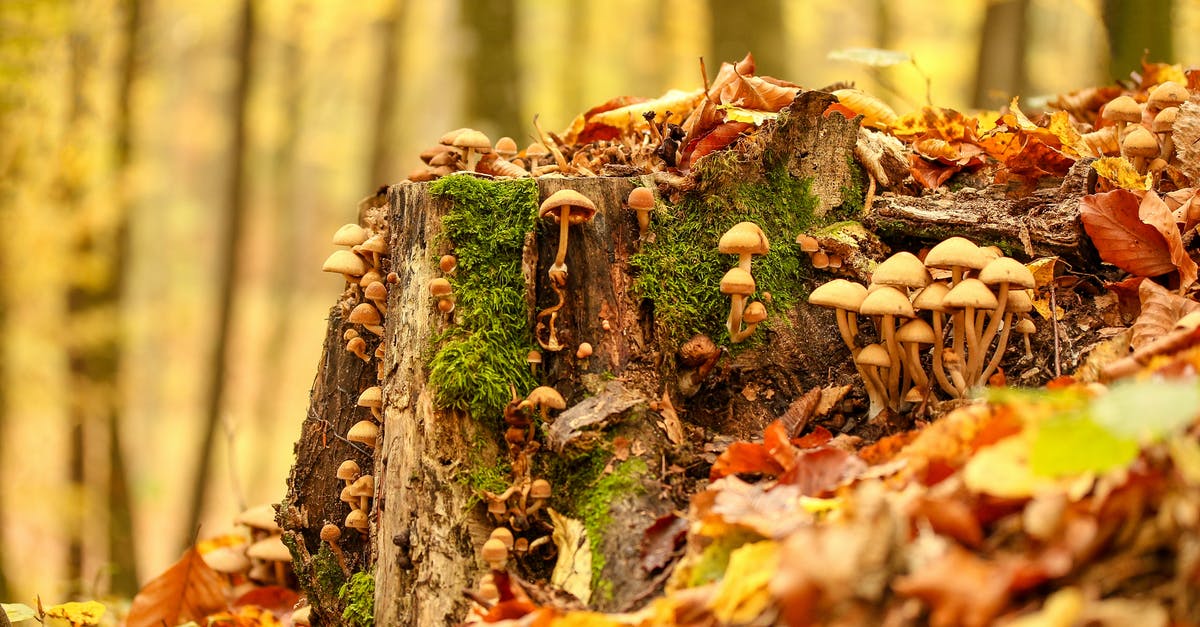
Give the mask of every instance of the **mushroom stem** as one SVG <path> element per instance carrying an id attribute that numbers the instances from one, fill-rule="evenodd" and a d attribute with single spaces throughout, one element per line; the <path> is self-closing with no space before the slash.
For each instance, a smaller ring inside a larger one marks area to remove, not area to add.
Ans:
<path id="1" fill-rule="evenodd" d="M 1003 329 L 1000 334 L 996 349 L 986 368 L 982 372 L 978 380 L 979 385 L 985 385 L 989 379 L 993 372 L 995 372 L 1001 361 L 1005 350 L 1007 341 L 1010 335 L 1012 319 L 1012 311 L 1004 312 Z"/>
<path id="2" fill-rule="evenodd" d="M 976 382 L 970 370 L 970 365 L 977 352 L 981 350 L 979 344 L 980 338 L 976 331 L 975 318 L 975 307 L 965 307 L 963 315 L 966 322 L 964 331 L 967 348 L 967 358 L 963 367 L 964 372 L 963 374 L 964 378 L 968 384 L 968 387 Z"/>
<path id="3" fill-rule="evenodd" d="M 911 376 L 913 381 L 917 386 L 925 389 L 929 389 L 929 380 L 921 364 L 919 354 L 919 345 L 915 341 L 906 343 L 908 363 L 906 367 Z M 908 391 L 906 385 L 905 395 Z"/>
<path id="4" fill-rule="evenodd" d="M 891 403 L 898 403 L 899 399 L 900 371 L 900 354 L 898 344 L 895 337 L 894 315 L 883 315 L 881 326 L 885 343 L 891 362 L 885 395 Z"/>
<path id="5" fill-rule="evenodd" d="M 758 323 L 747 323 L 744 329 L 731 334 L 731 343 L 739 343 L 750 337 L 754 332 Z"/>
<path id="6" fill-rule="evenodd" d="M 952 314 L 952 349 L 961 356 L 963 354 L 964 330 L 963 310 L 959 309 Z M 951 288 L 958 285 L 961 281 L 963 277 L 963 266 L 952 266 Z"/>
<path id="7" fill-rule="evenodd" d="M 876 366 L 867 365 L 859 368 L 863 375 L 864 386 L 868 394 L 870 405 L 868 412 L 868 419 L 872 421 L 887 407 L 888 401 L 884 384 Z"/>
<path id="8" fill-rule="evenodd" d="M 943 355 L 946 368 L 956 391 L 953 395 L 959 398 L 965 396 L 967 385 L 962 372 L 962 360 L 958 353 L 950 349 L 946 349 Z"/>
<path id="9" fill-rule="evenodd" d="M 287 587 L 287 570 L 283 561 L 277 560 L 273 562 L 274 568 L 274 572 L 277 585 Z"/>
<path id="10" fill-rule="evenodd" d="M 751 272 L 752 253 L 739 253 L 739 259 L 738 266 L 747 272 Z"/>
<path id="11" fill-rule="evenodd" d="M 568 245 L 569 229 L 570 205 L 562 207 L 562 212 L 559 217 L 560 227 L 560 239 L 554 263 L 550 269 L 550 277 L 555 283 L 564 284 L 566 279 L 567 270 L 565 260 Z M 561 283 L 555 275 L 556 272 L 561 272 L 562 276 Z"/>
<path id="12" fill-rule="evenodd" d="M 851 352 L 852 356 L 856 356 L 859 350 L 854 341 L 855 333 L 851 331 L 848 309 L 836 308 L 835 311 L 839 332 L 843 340 L 847 347 Z"/>
<path id="13" fill-rule="evenodd" d="M 730 335 L 731 342 L 736 343 L 741 339 L 737 339 L 742 323 L 742 314 L 744 309 L 746 297 L 740 294 L 731 294 L 731 308 L 727 323 L 727 327 Z"/>
<path id="14" fill-rule="evenodd" d="M 958 393 L 954 385 L 948 380 L 943 360 L 943 351 L 945 350 L 942 343 L 943 333 L 943 317 L 942 313 L 938 311 L 933 311 L 933 323 L 932 325 L 936 339 L 933 348 L 933 358 L 932 371 L 939 384 L 946 393 L 952 396 L 958 396 Z"/>
<path id="15" fill-rule="evenodd" d="M 1032 359 L 1033 355 L 1032 355 L 1030 338 L 1028 333 L 1022 333 L 1023 337 L 1025 352 L 1025 359 Z"/>
<path id="16" fill-rule="evenodd" d="M 1006 307 L 1009 290 L 1009 282 L 1000 282 L 997 298 L 997 307 L 991 314 L 991 318 L 982 334 L 979 356 L 971 353 L 968 365 L 968 374 L 975 377 L 981 382 L 986 381 L 987 377 L 978 375 L 984 367 L 985 357 L 984 352 L 986 352 L 1000 327 L 1000 323 L 1003 316 L 1006 335 L 1011 316 L 1006 316 Z M 1003 354 L 1004 340 L 1002 340 L 996 351 L 996 355 Z"/>

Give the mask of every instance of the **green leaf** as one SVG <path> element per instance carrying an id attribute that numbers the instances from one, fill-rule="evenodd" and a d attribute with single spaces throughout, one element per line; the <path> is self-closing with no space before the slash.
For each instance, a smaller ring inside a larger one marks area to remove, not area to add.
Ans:
<path id="1" fill-rule="evenodd" d="M 829 52 L 827 56 L 829 60 L 853 62 L 873 67 L 888 67 L 909 62 L 913 59 L 908 52 L 874 48 L 846 48 Z"/>
<path id="2" fill-rule="evenodd" d="M 1142 381 L 1113 385 L 1106 394 L 1095 399 L 1092 404 L 1092 415 L 1095 422 L 1117 437 L 1128 438 L 1141 442 L 1155 441 L 1181 430 L 1194 421 L 1200 408 L 1200 387 L 1193 383 L 1158 381 Z"/>
<path id="3" fill-rule="evenodd" d="M 723 110 L 725 114 L 726 121 L 733 121 L 753 124 L 760 127 L 766 120 L 775 120 L 778 116 L 778 112 L 772 112 L 748 109 L 731 105 L 718 105 L 718 109 Z"/>
<path id="4" fill-rule="evenodd" d="M 1030 465 L 1035 475 L 1054 477 L 1073 475 L 1089 472 L 1101 473 L 1112 469 L 1126 466 L 1137 457 L 1139 450 L 1136 440 L 1120 437 L 1101 425 L 1085 414 L 1076 413 L 1049 418 L 1037 426 L 1030 457 Z"/>
<path id="5" fill-rule="evenodd" d="M 26 605 L 18 603 L 11 604 L 5 603 L 0 603 L 0 607 L 4 612 L 11 623 L 15 623 L 36 618 L 37 614 L 32 608 Z"/>

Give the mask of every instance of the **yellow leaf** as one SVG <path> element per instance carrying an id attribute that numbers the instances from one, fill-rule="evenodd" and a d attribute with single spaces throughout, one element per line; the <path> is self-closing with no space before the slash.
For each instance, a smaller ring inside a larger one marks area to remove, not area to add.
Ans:
<path id="1" fill-rule="evenodd" d="M 1144 191 L 1150 189 L 1152 185 L 1152 179 L 1149 174 L 1145 175 L 1138 174 L 1130 162 L 1120 157 L 1106 157 L 1097 160 L 1090 165 L 1098 174 L 1118 187 L 1133 191 Z"/>
<path id="2" fill-rule="evenodd" d="M 1021 616 L 1007 623 L 1008 627 L 1057 627 L 1075 624 L 1083 609 L 1084 603 L 1084 596 L 1080 589 L 1075 587 L 1067 587 L 1055 592 L 1045 601 L 1041 610 Z"/>
<path id="3" fill-rule="evenodd" d="M 731 552 L 727 568 L 710 606 L 715 617 L 723 624 L 742 624 L 749 623 L 760 616 L 772 602 L 768 586 L 777 569 L 780 555 L 780 546 L 775 541 L 762 541 L 744 545 Z"/>
<path id="4" fill-rule="evenodd" d="M 581 521 L 560 514 L 551 508 L 547 510 L 553 526 L 552 538 L 557 548 L 558 556 L 551 577 L 551 583 L 572 594 L 586 604 L 591 596 L 592 555 L 585 526 Z"/>
<path id="5" fill-rule="evenodd" d="M 86 602 L 70 602 L 49 607 L 45 612 L 46 617 L 65 619 L 71 622 L 73 626 L 85 626 L 97 625 L 106 611 L 105 606 L 95 600 Z"/>
<path id="6" fill-rule="evenodd" d="M 1031 496 L 1039 489 L 1054 485 L 1052 480 L 1035 476 L 1029 464 L 1030 439 L 1019 434 L 1004 439 L 991 446 L 980 449 L 967 463 L 963 470 L 964 483 L 972 492 L 983 493 L 1002 498 L 1023 498 Z"/>
<path id="7" fill-rule="evenodd" d="M 730 105 L 719 105 L 717 109 L 724 110 L 726 121 L 732 121 L 752 124 L 759 126 L 766 121 L 776 119 L 779 113 L 749 109 Z"/>

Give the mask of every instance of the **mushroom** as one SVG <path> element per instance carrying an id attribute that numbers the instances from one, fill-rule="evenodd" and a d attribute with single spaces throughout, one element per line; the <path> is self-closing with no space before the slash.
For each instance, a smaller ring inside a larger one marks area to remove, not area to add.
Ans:
<path id="1" fill-rule="evenodd" d="M 1036 332 L 1036 327 L 1029 317 L 1023 317 L 1016 323 L 1015 330 L 1023 336 L 1026 359 L 1032 359 L 1032 354 L 1030 340 L 1029 336 Z"/>
<path id="2" fill-rule="evenodd" d="M 769 242 L 760 227 L 752 222 L 740 222 L 731 227 L 720 239 L 718 243 L 718 252 L 728 254 L 735 254 L 739 256 L 738 267 L 747 273 L 751 273 L 751 261 L 754 254 L 766 254 L 769 250 Z"/>
<path id="3" fill-rule="evenodd" d="M 981 381 L 987 381 L 986 376 L 980 377 L 984 364 L 985 354 L 1000 327 L 1002 316 L 1006 332 L 1001 336 L 995 351 L 995 355 L 1002 355 L 1005 349 L 1012 315 L 1006 311 L 1011 286 L 1032 290 L 1036 284 L 1035 279 L 1031 271 L 1018 261 L 1009 257 L 1001 257 L 990 262 L 980 271 L 979 278 L 986 286 L 998 286 L 996 297 L 997 305 L 986 328 L 982 334 L 979 354 L 970 353 L 967 365 L 968 378 L 977 378 Z"/>
<path id="4" fill-rule="evenodd" d="M 545 479 L 540 478 L 533 481 L 530 487 L 529 497 L 532 501 L 528 506 L 526 510 L 526 516 L 531 516 L 541 509 L 550 497 L 552 492 L 551 484 Z"/>
<path id="5" fill-rule="evenodd" d="M 436 277 L 430 280 L 428 287 L 431 294 L 436 300 L 436 305 L 439 311 L 448 314 L 454 310 L 454 302 L 452 294 L 452 287 L 449 281 L 442 277 Z"/>
<path id="6" fill-rule="evenodd" d="M 339 465 L 335 475 L 339 480 L 343 481 L 348 488 L 361 474 L 361 470 L 359 464 L 353 460 L 346 460 Z"/>
<path id="7" fill-rule="evenodd" d="M 518 153 L 518 147 L 514 139 L 508 136 L 504 136 L 497 140 L 494 147 L 495 153 L 505 160 L 511 161 Z"/>
<path id="8" fill-rule="evenodd" d="M 247 550 L 247 556 L 250 558 L 272 563 L 274 567 L 275 584 L 282 586 L 287 586 L 287 564 L 292 563 L 292 556 L 289 550 L 283 542 L 281 535 L 272 535 L 253 544 Z"/>
<path id="9" fill-rule="evenodd" d="M 731 295 L 731 308 L 727 323 L 727 327 L 731 342 L 736 343 L 741 340 L 736 339 L 741 328 L 745 298 L 754 293 L 756 286 L 755 281 L 748 271 L 739 266 L 735 266 L 726 273 L 720 282 L 719 287 L 721 294 Z"/>
<path id="10" fill-rule="evenodd" d="M 348 321 L 353 324 L 362 324 L 364 328 L 378 336 L 382 336 L 384 332 L 382 325 L 382 318 L 378 309 L 370 303 L 363 302 L 354 307 L 348 317 Z"/>
<path id="11" fill-rule="evenodd" d="M 439 268 L 443 273 L 452 275 L 455 271 L 457 267 L 457 260 L 455 256 L 450 254 L 446 254 L 441 257 L 439 261 Z"/>
<path id="12" fill-rule="evenodd" d="M 358 277 L 362 276 L 367 270 L 366 264 L 362 258 L 350 250 L 340 249 L 333 252 L 323 263 L 322 271 L 342 274 L 350 284 L 358 284 Z"/>
<path id="13" fill-rule="evenodd" d="M 551 422 L 548 413 L 550 409 L 554 409 L 561 410 L 565 408 L 565 401 L 561 395 L 555 388 L 548 386 L 538 386 L 517 406 L 521 409 L 525 409 L 531 407 L 537 409 L 543 422 Z M 532 436 L 532 425 L 531 427 L 531 438 Z"/>
<path id="14" fill-rule="evenodd" d="M 890 360 L 890 366 L 885 394 L 886 398 L 895 401 L 899 400 L 900 364 L 900 355 L 898 343 L 895 336 L 895 317 L 914 318 L 915 313 L 907 296 L 895 287 L 883 285 L 866 295 L 859 308 L 860 315 L 882 316 L 879 324 L 880 334 Z"/>
<path id="15" fill-rule="evenodd" d="M 576 358 L 583 360 L 589 357 L 593 354 L 593 348 L 591 344 L 587 342 L 582 342 L 578 347 L 576 353 Z"/>
<path id="16" fill-rule="evenodd" d="M 812 254 L 820 250 L 820 246 L 818 241 L 815 237 L 805 234 L 801 234 L 796 237 L 796 242 L 800 247 L 801 252 Z"/>
<path id="17" fill-rule="evenodd" d="M 1149 160 L 1157 156 L 1160 152 L 1158 144 L 1153 134 L 1145 128 L 1139 125 L 1130 130 L 1122 143 L 1122 151 L 1125 158 L 1131 161 L 1135 169 L 1140 174 L 1146 174 Z"/>
<path id="18" fill-rule="evenodd" d="M 939 340 L 930 324 L 919 318 L 915 318 L 906 322 L 896 330 L 896 339 L 902 346 L 906 363 L 905 369 L 916 386 L 925 389 L 930 387 L 928 378 L 920 361 L 919 350 L 919 344 L 936 344 Z"/>
<path id="19" fill-rule="evenodd" d="M 531 350 L 527 355 L 527 361 L 530 365 L 531 373 L 535 377 L 538 365 L 542 363 L 542 354 L 536 350 Z"/>
<path id="20" fill-rule="evenodd" d="M 932 282 L 915 295 L 912 302 L 914 309 L 930 311 L 932 315 L 932 329 L 936 339 L 933 345 L 933 361 L 931 369 L 938 383 L 947 394 L 954 396 L 958 395 L 956 388 L 948 379 L 942 361 L 943 344 L 942 346 L 944 313 L 953 313 L 943 305 L 943 298 L 950 288 L 945 282 Z"/>
<path id="21" fill-rule="evenodd" d="M 494 539 L 499 539 L 504 545 L 507 551 L 513 548 L 515 540 L 514 536 L 511 530 L 506 527 L 501 526 L 493 529 L 489 536 L 489 540 Z"/>
<path id="22" fill-rule="evenodd" d="M 381 419 L 382 393 L 380 386 L 371 386 L 364 390 L 359 396 L 357 400 L 357 406 L 366 407 L 370 408 L 373 415 L 377 420 Z"/>
<path id="23" fill-rule="evenodd" d="M 338 543 L 341 537 L 341 530 L 336 524 L 328 523 L 321 528 L 320 535 L 321 540 L 329 544 L 331 552 L 333 552 L 337 559 L 340 567 L 346 577 L 349 577 L 351 573 L 346 563 L 344 554 Z"/>
<path id="24" fill-rule="evenodd" d="M 452 138 L 451 145 L 464 151 L 464 158 L 467 171 L 474 172 L 478 161 L 478 156 L 485 153 L 491 152 L 491 141 L 486 135 L 479 131 L 472 129 L 464 129 Z"/>
<path id="25" fill-rule="evenodd" d="M 808 303 L 819 306 L 833 308 L 836 314 L 839 331 L 844 342 L 853 355 L 858 353 L 858 348 L 854 339 L 857 334 L 857 328 L 856 317 L 862 302 L 867 294 L 867 289 L 860 284 L 843 279 L 835 279 L 825 283 L 813 290 L 808 299 Z"/>
<path id="26" fill-rule="evenodd" d="M 369 510 L 369 501 L 374 495 L 374 488 L 375 488 L 373 475 L 368 474 L 364 474 L 352 483 L 350 487 L 350 495 L 358 498 L 359 500 L 357 509 L 365 511 Z"/>
<path id="27" fill-rule="evenodd" d="M 925 287 L 932 280 L 923 262 L 910 252 L 900 252 L 893 255 L 878 265 L 871 276 L 871 283 L 879 285 L 887 285 L 899 288 L 917 289 Z"/>
<path id="28" fill-rule="evenodd" d="M 982 281 L 973 277 L 962 281 L 948 292 L 943 300 L 944 306 L 958 310 L 955 315 L 964 319 L 964 333 L 966 344 L 967 358 L 962 365 L 962 375 L 968 386 L 973 386 L 977 382 L 971 375 L 969 367 L 972 357 L 985 348 L 980 345 L 980 332 L 976 329 L 975 314 L 977 310 L 994 310 L 998 305 L 997 299 Z M 955 355 L 959 360 L 963 359 L 962 353 L 956 350 Z"/>
<path id="29" fill-rule="evenodd" d="M 1159 155 L 1162 159 L 1169 162 L 1174 156 L 1175 151 L 1174 148 L 1172 131 L 1179 112 L 1178 107 L 1169 107 L 1161 110 L 1155 117 L 1152 125 L 1154 134 L 1158 136 L 1161 147 Z"/>
<path id="30" fill-rule="evenodd" d="M 924 263 L 928 268 L 951 269 L 951 289 L 962 281 L 965 270 L 980 270 L 989 260 L 978 246 L 969 240 L 956 236 L 947 239 L 934 246 L 926 255 Z M 963 350 L 965 321 L 962 319 L 963 313 L 956 310 L 953 315 L 953 336 L 951 348 L 962 356 Z"/>
<path id="31" fill-rule="evenodd" d="M 861 373 L 870 403 L 868 418 L 873 420 L 877 416 L 890 404 L 886 391 L 886 387 L 878 371 L 882 367 L 890 367 L 891 359 L 886 349 L 879 344 L 869 344 L 858 351 L 854 359 L 856 365 Z"/>
<path id="32" fill-rule="evenodd" d="M 1122 95 L 1109 102 L 1104 106 L 1103 119 L 1116 123 L 1118 144 L 1122 141 L 1126 125 L 1130 123 L 1137 123 L 1141 121 L 1142 115 L 1141 109 L 1137 102 L 1130 96 Z"/>
<path id="33" fill-rule="evenodd" d="M 335 233 L 331 241 L 335 245 L 350 247 L 356 246 L 362 244 L 367 238 L 367 231 L 357 223 L 348 223 L 339 228 Z"/>
<path id="34" fill-rule="evenodd" d="M 813 268 L 815 269 L 822 270 L 828 268 L 830 264 L 829 255 L 825 252 L 820 250 L 811 254 L 810 259 Z"/>
<path id="35" fill-rule="evenodd" d="M 388 253 L 385 237 L 381 234 L 377 233 L 369 238 L 361 244 L 353 248 L 354 252 L 361 254 L 365 257 L 368 255 L 372 258 L 372 266 L 376 268 L 380 267 L 380 257 Z"/>
<path id="36" fill-rule="evenodd" d="M 595 204 L 577 191 L 569 189 L 563 189 L 554 193 L 543 202 L 539 209 L 539 218 L 552 217 L 560 226 L 560 235 L 559 244 L 554 262 L 548 272 L 553 283 L 561 287 L 565 285 L 568 271 L 565 261 L 568 245 L 568 229 L 571 224 L 581 224 L 591 220 L 597 210 Z"/>
<path id="37" fill-rule="evenodd" d="M 549 150 L 540 142 L 534 142 L 527 147 L 524 152 L 525 159 L 527 160 L 530 170 L 540 165 L 542 160 L 550 154 Z"/>
<path id="38" fill-rule="evenodd" d="M 653 193 L 650 188 L 644 187 L 637 187 L 632 190 L 627 199 L 627 204 L 629 208 L 637 213 L 637 218 L 639 226 L 639 237 L 644 240 L 649 238 L 650 218 L 650 214 L 655 205 L 655 201 Z"/>
<path id="39" fill-rule="evenodd" d="M 364 534 L 368 533 L 369 525 L 369 519 L 365 511 L 358 509 L 353 509 L 347 516 L 344 523 L 346 527 L 355 529 Z"/>
<path id="40" fill-rule="evenodd" d="M 234 579 L 234 575 L 244 573 L 251 567 L 251 563 L 245 552 L 245 544 L 235 546 L 223 546 L 203 553 L 202 558 L 209 567 L 221 574 L 223 579 L 232 586 Z"/>
<path id="41" fill-rule="evenodd" d="M 275 520 L 276 512 L 273 504 L 267 503 L 249 508 L 240 513 L 235 519 L 235 524 L 241 524 L 250 528 L 252 532 L 252 538 L 258 539 L 263 536 L 282 533 L 282 529 Z"/>
<path id="42" fill-rule="evenodd" d="M 1000 345 L 978 379 L 982 382 L 988 381 L 991 375 L 998 367 L 1003 355 L 1003 347 L 1006 343 L 1011 332 L 1012 319 L 1014 315 L 1019 315 L 1022 319 L 1026 319 L 1028 314 L 1033 308 L 1032 300 L 1024 289 L 1010 290 L 1006 298 L 1003 324 L 1004 330 L 1001 334 Z M 1026 336 L 1025 342 L 1028 349 L 1028 340 Z"/>
<path id="43" fill-rule="evenodd" d="M 361 337 L 355 335 L 347 341 L 346 349 L 361 359 L 365 362 L 370 362 L 371 356 L 366 352 L 367 346 L 365 340 Z"/>
<path id="44" fill-rule="evenodd" d="M 1178 107 L 1189 99 L 1188 89 L 1176 82 L 1168 80 L 1158 85 L 1149 92 L 1146 105 L 1148 110 L 1152 112 L 1158 112 L 1173 107 Z"/>
<path id="45" fill-rule="evenodd" d="M 736 343 L 741 342 L 752 335 L 758 323 L 764 321 L 767 317 L 767 312 L 764 305 L 759 301 L 755 301 L 748 304 L 743 312 L 742 319 L 746 326 L 744 330 L 739 330 L 735 336 L 731 336 L 731 342 Z"/>
<path id="46" fill-rule="evenodd" d="M 376 440 L 379 434 L 379 427 L 372 420 L 362 420 L 353 425 L 348 432 L 347 439 L 352 442 L 356 442 L 364 444 L 370 447 L 373 451 L 376 446 Z"/>
<path id="47" fill-rule="evenodd" d="M 509 551 L 502 540 L 495 538 L 491 538 L 482 545 L 481 556 L 483 559 L 493 571 L 499 571 L 504 569 L 506 565 Z"/>
<path id="48" fill-rule="evenodd" d="M 376 308 L 382 311 L 386 310 L 387 292 L 386 287 L 382 281 L 376 280 L 368 283 L 364 288 L 363 296 L 375 304 Z"/>

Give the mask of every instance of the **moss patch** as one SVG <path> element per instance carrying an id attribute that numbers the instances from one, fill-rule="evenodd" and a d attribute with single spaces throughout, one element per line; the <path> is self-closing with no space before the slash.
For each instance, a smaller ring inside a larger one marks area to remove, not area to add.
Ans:
<path id="1" fill-rule="evenodd" d="M 612 521 L 610 508 L 612 503 L 624 496 L 641 494 L 646 492 L 640 478 L 648 472 L 646 461 L 635 457 L 614 466 L 610 474 L 602 474 L 608 459 L 608 452 L 599 450 L 573 463 L 574 471 L 566 475 L 567 493 L 572 500 L 570 512 L 584 522 L 592 552 L 592 588 L 602 598 L 612 595 L 611 583 L 603 580 L 601 575 L 606 564 L 603 543 L 606 528 Z"/>
<path id="2" fill-rule="evenodd" d="M 436 388 L 435 399 L 440 406 L 467 410 L 479 421 L 490 415 L 498 426 L 502 408 L 511 399 L 510 383 L 523 395 L 536 385 L 526 363 L 527 352 L 533 348 L 533 336 L 527 325 L 524 279 L 520 273 L 524 236 L 534 229 L 537 207 L 537 188 L 533 180 L 489 181 L 465 175 L 447 176 L 429 185 L 434 197 L 448 197 L 454 202 L 451 211 L 443 219 L 443 231 L 459 261 L 455 276 L 449 277 L 457 300 L 456 312 L 459 322 L 435 338 L 435 352 L 430 361 L 430 383 Z"/>
<path id="3" fill-rule="evenodd" d="M 332 595 L 333 591 L 339 590 L 346 582 L 346 578 L 340 564 L 327 543 L 322 542 L 320 548 L 314 558 L 314 569 L 317 582 L 321 589 L 327 591 Z"/>
<path id="4" fill-rule="evenodd" d="M 339 597 L 346 605 L 342 615 L 345 624 L 354 627 L 372 627 L 374 623 L 374 608 L 375 586 L 373 575 L 364 572 L 354 573 L 349 581 L 344 584 L 339 591 Z"/>
<path id="5" fill-rule="evenodd" d="M 631 257 L 630 263 L 638 274 L 633 287 L 639 296 L 654 301 L 656 324 L 667 332 L 667 340 L 675 345 L 702 331 L 721 343 L 729 339 L 725 324 L 731 299 L 719 293 L 720 278 L 738 262 L 736 256 L 717 253 L 717 244 L 722 234 L 739 221 L 753 221 L 761 227 L 772 245 L 769 254 L 755 257 L 752 271 L 760 292 L 771 291 L 770 311 L 779 312 L 796 304 L 807 264 L 794 241 L 797 234 L 804 231 L 814 222 L 813 212 L 817 204 L 808 181 L 791 177 L 783 165 L 766 163 L 759 179 L 711 185 L 715 190 L 702 183 L 697 190 L 686 194 L 676 206 L 667 206 L 654 214 L 657 241 Z M 733 168 L 737 154 L 711 154 L 697 164 L 699 180 L 721 181 L 720 170 Z"/>

